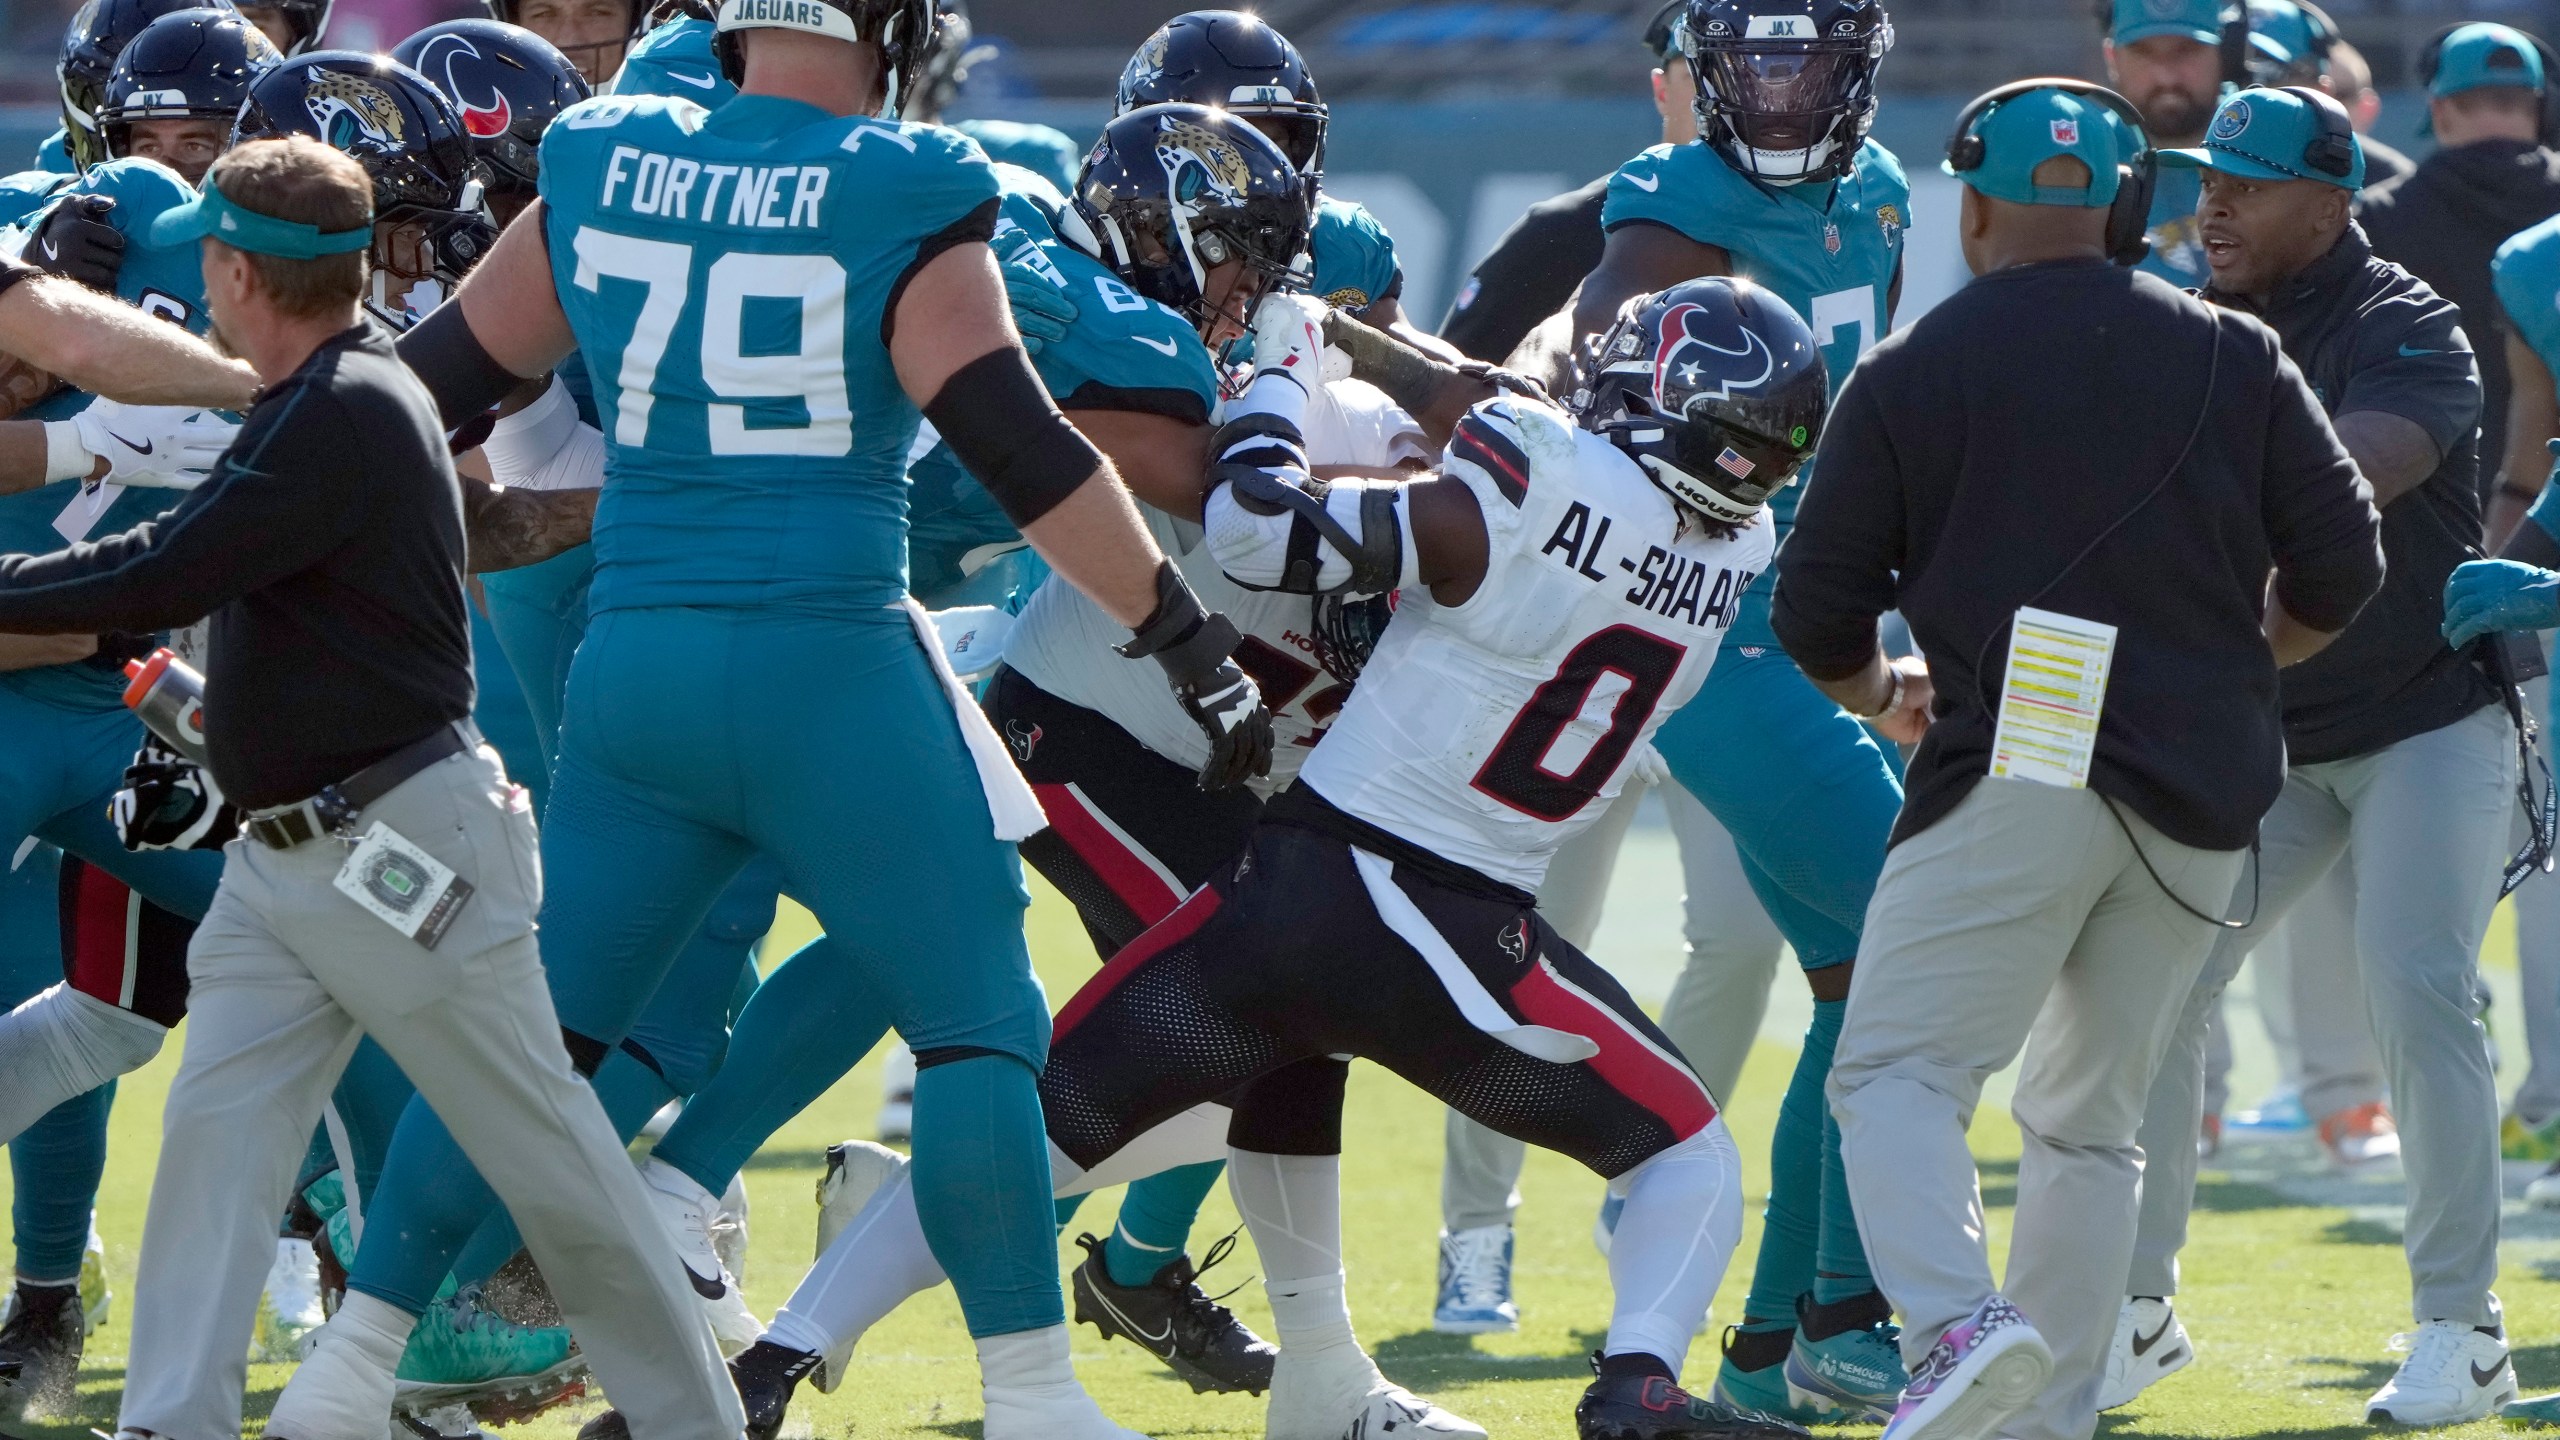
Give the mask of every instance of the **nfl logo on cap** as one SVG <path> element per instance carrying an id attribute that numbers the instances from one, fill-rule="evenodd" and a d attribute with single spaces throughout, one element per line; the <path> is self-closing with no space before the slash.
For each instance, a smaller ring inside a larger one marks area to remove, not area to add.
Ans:
<path id="1" fill-rule="evenodd" d="M 2078 145 L 2080 138 L 2079 122 L 2075 119 L 2055 119 L 2049 122 L 2053 141 L 2058 145 L 2069 147 Z"/>

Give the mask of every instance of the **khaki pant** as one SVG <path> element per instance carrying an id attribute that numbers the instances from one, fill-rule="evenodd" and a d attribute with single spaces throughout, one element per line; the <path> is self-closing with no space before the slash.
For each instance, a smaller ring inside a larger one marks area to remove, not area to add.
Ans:
<path id="1" fill-rule="evenodd" d="M 2170 841 L 2119 802 L 2112 808 L 2094 792 L 1986 778 L 1947 817 L 1891 849 L 1870 907 L 1829 1087 L 1862 1236 L 1880 1287 L 1902 1313 L 1904 1354 L 1912 1363 L 1998 1289 L 2041 1330 L 2057 1362 L 2049 1389 L 2002 1432 L 2022 1440 L 2083 1440 L 2095 1430 L 2095 1402 L 2133 1242 L 2144 1156 L 2134 1143 L 2154 1068 L 2217 931 L 2181 909 L 2162 887 L 2213 914 L 2241 872 L 2245 852 L 2202 851 Z M 1983 1208 L 1966 1134 L 1985 1081 L 2026 1050 L 2012 1108 L 2024 1141 L 2006 1286 L 1994 1282 L 1984 1241 Z"/>
<path id="2" fill-rule="evenodd" d="M 742 1408 L 634 1169 L 595 1097 L 570 1066 L 547 990 L 532 926 L 542 896 L 535 831 L 524 799 L 486 746 L 433 764 L 363 813 L 358 827 L 385 822 L 476 887 L 437 949 L 425 950 L 333 888 L 348 847 L 325 839 L 280 852 L 244 839 L 230 845 L 221 887 L 190 948 L 191 1008 L 182 1063 L 167 1100 L 162 1147 L 143 1238 L 121 1423 L 176 1440 L 238 1436 L 254 1313 L 292 1181 L 326 1099 L 360 1035 L 371 1034 L 406 1072 L 513 1214 L 595 1371 L 642 1440 L 726 1440 L 743 1432 Z"/>

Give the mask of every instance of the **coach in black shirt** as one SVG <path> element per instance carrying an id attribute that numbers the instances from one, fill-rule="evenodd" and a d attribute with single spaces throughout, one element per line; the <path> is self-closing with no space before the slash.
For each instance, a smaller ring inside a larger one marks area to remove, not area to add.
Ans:
<path id="1" fill-rule="evenodd" d="M 2217 993 L 2261 934 L 2336 863 L 2353 867 L 2358 959 L 2410 1180 L 2407 1250 L 2419 1327 L 2402 1371 L 2367 1401 L 2368 1417 L 2428 1427 L 2479 1419 L 2514 1391 L 2493 1283 L 2500 1203 L 2496 1086 L 2476 1015 L 2475 957 L 2497 898 L 2514 809 L 2518 737 L 2500 693 L 2470 653 L 2451 651 L 2440 638 L 2445 580 L 2477 551 L 2482 529 L 2476 481 L 2480 387 L 2457 308 L 2404 269 L 2375 257 L 2347 208 L 2362 166 L 2329 144 L 2343 117 L 2316 91 L 2249 89 L 2225 102 L 2204 147 L 2163 157 L 2205 169 L 2198 217 L 2215 277 L 2204 298 L 2263 317 L 2316 390 L 2381 508 L 2386 584 L 2334 647 L 2284 674 L 2284 723 L 2292 770 L 2263 827 L 2254 912 L 2242 894 L 2233 913 L 2254 923 L 2223 935 L 2183 1019 L 2145 1120 L 2144 1147 L 2153 1156 L 2130 1295 L 2158 1296 L 2172 1286 L 2189 1203 L 2205 1020 Z"/>
<path id="2" fill-rule="evenodd" d="M 1898 606 L 1929 662 L 1936 716 L 1909 770 L 1907 806 L 1870 907 L 1830 1086 L 1851 1190 L 1879 1285 L 1902 1313 L 1904 1358 L 1949 1404 L 1984 1406 L 1977 1433 L 2068 1440 L 2088 1436 L 2132 1246 L 2142 1160 L 2133 1143 L 2160 1042 L 2215 942 L 2211 921 L 2238 883 L 2252 832 L 2284 782 L 2275 672 L 2345 627 L 2381 578 L 2371 501 L 2308 388 L 2267 328 L 2109 260 L 2109 212 L 2122 184 L 2121 127 L 2087 94 L 2047 87 L 1990 106 L 1950 148 L 1971 284 L 1865 356 L 1839 395 L 1821 441 L 1822 474 L 1779 557 L 1774 629 L 1803 671 L 1854 713 L 1888 710 L 1901 690 L 1877 644 L 1877 616 Z M 2090 749 L 2048 733 L 2040 751 L 2014 715 L 1997 744 L 2012 634 L 2039 623 L 2113 636 Z M 1964 1130 L 1984 1081 L 2026 1048 L 2015 1106 L 2026 1150 L 2005 1288 L 1994 1289 Z M 2040 1395 L 1955 1397 L 1999 1351 L 2043 1360 Z"/>
<path id="3" fill-rule="evenodd" d="M 597 1369 L 659 1396 L 670 1432 L 735 1440 L 744 1425 L 738 1401 L 613 1129 L 561 1043 L 533 933 L 541 889 L 529 803 L 473 728 L 463 500 L 434 403 L 360 304 L 374 228 L 367 174 L 344 153 L 302 138 L 247 143 L 216 162 L 198 200 L 155 223 L 155 243 L 202 242 L 208 308 L 218 334 L 253 365 L 266 387 L 211 477 L 169 514 L 120 535 L 45 556 L 0 556 L 0 632 L 157 630 L 213 614 L 204 724 L 214 781 L 245 814 L 215 898 L 190 947 L 191 1021 L 144 1239 L 122 1430 L 161 1437 L 237 1433 L 246 1373 L 241 1349 L 294 1167 L 360 1029 L 382 1043 L 502 1195 Z M 267 1433 L 299 1440 L 379 1432 L 392 1395 L 356 1377 L 392 1374 L 416 1316 L 352 1290 L 304 1361 L 337 1383 L 299 1386 L 274 1408 Z"/>

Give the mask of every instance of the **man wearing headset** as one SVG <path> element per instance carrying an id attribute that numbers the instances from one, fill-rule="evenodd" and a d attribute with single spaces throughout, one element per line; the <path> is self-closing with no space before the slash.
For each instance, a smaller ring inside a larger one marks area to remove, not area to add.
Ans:
<path id="1" fill-rule="evenodd" d="M 1883 709 L 1903 686 L 1878 643 L 1877 616 L 1898 607 L 1928 661 L 1937 699 L 1871 908 L 1828 1091 L 1875 1276 L 1900 1309 L 1911 1377 L 1884 1440 L 2087 1440 L 2135 1226 L 2143 1156 L 2133 1145 L 2150 1079 L 2260 820 L 2285 783 L 2276 670 L 2328 645 L 2382 580 L 2373 504 L 2313 394 L 2266 327 L 2138 271 L 2151 166 L 2123 98 L 2075 80 L 2030 80 L 1981 97 L 1961 118 L 1946 166 L 1965 186 L 1959 232 L 1974 282 L 1859 362 L 1823 438 L 1827 478 L 1806 495 L 1779 564 L 1772 624 L 1806 676 L 1851 711 Z M 1985 1080 L 2026 1050 L 2013 1108 L 2025 1143 L 2006 1285 L 1993 1281 L 1966 1132 Z M 2007 701 L 2008 648 L 2053 651 L 2056 630 L 2104 633 L 2080 739 L 2043 750 Z"/>
<path id="2" fill-rule="evenodd" d="M 2560 154 L 2547 147 L 2553 140 L 2547 53 L 2532 37 L 2506 26 L 2474 22 L 2451 29 L 2421 54 L 2418 69 L 2430 95 L 2428 127 L 2439 146 L 2409 177 L 2374 184 L 2358 202 L 2358 216 L 2377 255 L 2400 264 L 2460 308 L 2466 330 L 2475 342 L 2483 394 L 2481 429 L 2493 448 L 2503 437 L 2511 387 L 2491 273 L 2492 256 L 2507 239 L 2560 211 Z M 2532 497 L 2526 494 L 2506 518 L 2509 526 Z"/>
<path id="3" fill-rule="evenodd" d="M 2517 1393 L 2494 1294 L 2500 1198 L 2495 1079 L 2475 1010 L 2475 956 L 2497 898 L 2516 800 L 2518 739 L 2509 704 L 2474 652 L 2450 648 L 2439 634 L 2446 576 L 2478 552 L 2478 374 L 2456 308 L 2402 268 L 2379 259 L 2348 211 L 2365 169 L 2347 114 L 2332 98 L 2311 89 L 2251 87 L 2224 101 L 2201 148 L 2162 152 L 2162 163 L 2203 170 L 2199 233 L 2214 274 L 2201 298 L 2266 320 L 2318 395 L 2381 508 L 2386 585 L 2332 648 L 2286 672 L 2282 694 L 2288 779 L 2261 828 L 2258 861 L 2231 897 L 2227 928 L 2191 991 L 2150 1095 L 2141 1138 L 2148 1161 L 2129 1289 L 2144 1346 L 2119 1345 L 2108 1391 L 2125 1399 L 2193 1353 L 2168 1306 L 2193 1189 L 2204 1017 L 2244 954 L 2333 864 L 2350 864 L 2357 894 L 2356 949 L 2407 1163 L 2415 1333 L 2400 1371 L 2367 1402 L 2368 1419 L 2429 1426 L 2478 1419 Z"/>

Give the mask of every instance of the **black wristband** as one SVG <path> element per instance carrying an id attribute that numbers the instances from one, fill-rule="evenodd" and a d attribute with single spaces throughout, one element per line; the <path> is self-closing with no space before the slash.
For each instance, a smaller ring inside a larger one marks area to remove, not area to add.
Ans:
<path id="1" fill-rule="evenodd" d="M 1028 527 L 1080 487 L 1105 465 L 1101 453 L 1062 416 L 1020 348 L 1004 345 L 954 371 L 923 413 L 1017 528 Z"/>
<path id="2" fill-rule="evenodd" d="M 473 332 L 458 302 L 438 306 L 398 338 L 397 354 L 421 380 L 438 405 L 442 423 L 449 432 L 487 411 L 530 377 L 519 377 L 492 357 Z"/>

